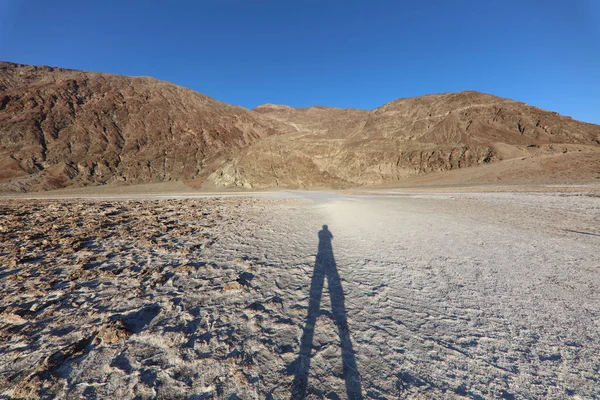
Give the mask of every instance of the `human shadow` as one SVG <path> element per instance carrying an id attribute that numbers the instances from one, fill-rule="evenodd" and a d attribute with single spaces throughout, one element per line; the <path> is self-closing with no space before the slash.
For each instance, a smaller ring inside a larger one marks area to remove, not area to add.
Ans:
<path id="1" fill-rule="evenodd" d="M 318 233 L 319 241 L 318 250 L 310 290 L 310 296 L 307 316 L 305 321 L 300 350 L 298 357 L 290 367 L 295 367 L 291 400 L 304 399 L 307 393 L 308 381 L 316 320 L 322 312 L 320 306 L 325 277 L 327 279 L 333 318 L 337 327 L 340 341 L 343 366 L 343 373 L 348 399 L 362 399 L 362 392 L 359 374 L 352 344 L 346 315 L 345 300 L 340 278 L 336 266 L 331 242 L 333 237 L 327 226 L 323 224 L 323 229 Z"/>

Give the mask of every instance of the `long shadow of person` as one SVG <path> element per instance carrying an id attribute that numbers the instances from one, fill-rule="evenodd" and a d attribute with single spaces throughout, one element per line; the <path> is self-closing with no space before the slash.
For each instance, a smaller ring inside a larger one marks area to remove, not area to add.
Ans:
<path id="1" fill-rule="evenodd" d="M 361 385 L 346 315 L 345 300 L 340 278 L 337 270 L 331 242 L 333 237 L 327 226 L 323 224 L 323 228 L 318 234 L 319 240 L 318 251 L 311 283 L 308 313 L 305 322 L 298 359 L 293 364 L 296 369 L 292 387 L 292 400 L 304 399 L 306 395 L 308 382 L 314 333 L 316 321 L 321 312 L 320 305 L 325 277 L 327 278 L 333 317 L 337 327 L 340 341 L 344 376 L 347 395 L 348 399 L 362 399 L 362 392 Z"/>

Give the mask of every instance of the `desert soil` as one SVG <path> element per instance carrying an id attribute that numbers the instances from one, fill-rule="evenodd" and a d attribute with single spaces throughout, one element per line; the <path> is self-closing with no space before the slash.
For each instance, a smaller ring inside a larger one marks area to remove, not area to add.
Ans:
<path id="1" fill-rule="evenodd" d="M 15 398 L 261 399 L 336 398 L 394 399 L 399 398 L 551 398 L 600 399 L 600 199 L 597 190 L 565 193 L 422 193 L 357 196 L 321 193 L 291 194 L 280 198 L 232 197 L 161 199 L 0 199 L 0 397 Z"/>

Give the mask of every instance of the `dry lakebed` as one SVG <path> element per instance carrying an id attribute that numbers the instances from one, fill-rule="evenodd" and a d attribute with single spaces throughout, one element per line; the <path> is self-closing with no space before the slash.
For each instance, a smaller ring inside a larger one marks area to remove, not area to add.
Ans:
<path id="1" fill-rule="evenodd" d="M 600 197 L 597 191 L 584 189 L 569 192 L 429 193 L 290 193 L 274 196 L 255 196 L 67 198 L 0 198 L 0 398 L 224 399 L 600 399 Z"/>

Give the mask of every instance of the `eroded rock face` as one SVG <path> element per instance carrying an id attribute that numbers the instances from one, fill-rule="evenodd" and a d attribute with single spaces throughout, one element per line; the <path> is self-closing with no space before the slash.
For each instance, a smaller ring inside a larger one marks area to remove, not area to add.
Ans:
<path id="1" fill-rule="evenodd" d="M 52 68 L 0 63 L 0 164 L 4 167 L 0 174 L 0 181 L 14 180 L 10 185 L 4 184 L 4 189 L 28 190 L 47 189 L 72 185 L 102 184 L 113 182 L 140 183 L 198 178 L 209 174 L 223 158 L 263 137 L 280 132 L 271 121 L 261 121 L 261 115 L 242 108 L 221 103 L 194 91 L 148 77 L 128 77 Z"/>
<path id="2" fill-rule="evenodd" d="M 401 180 L 411 176 L 473 166 L 511 158 L 549 154 L 557 151 L 546 147 L 568 144 L 596 152 L 600 151 L 600 128 L 514 101 L 476 92 L 451 93 L 396 100 L 372 111 L 319 106 L 302 108 L 268 104 L 250 110 L 225 104 L 180 86 L 146 77 L 129 77 L 54 68 L 0 63 L 0 190 L 18 191 L 45 190 L 63 187 L 115 183 L 135 184 L 174 180 L 207 179 L 220 186 L 249 187 L 338 187 L 375 184 Z"/>
<path id="3" fill-rule="evenodd" d="M 218 182 L 234 186 L 240 183 L 257 187 L 304 187 L 327 186 L 339 187 L 377 184 L 396 181 L 422 174 L 428 174 L 491 163 L 512 158 L 552 155 L 558 152 L 579 151 L 594 152 L 600 163 L 600 126 L 584 123 L 511 100 L 471 91 L 395 100 L 372 111 L 326 107 L 294 108 L 270 105 L 259 106 L 255 110 L 276 121 L 288 124 L 296 130 L 295 134 L 271 137 L 257 142 L 242 150 L 211 177 Z M 221 175 L 230 175 L 235 170 L 235 179 L 221 180 Z"/>
<path id="4" fill-rule="evenodd" d="M 484 164 L 499 159 L 492 147 L 484 145 L 469 145 L 459 143 L 455 145 L 411 144 L 402 145 L 392 139 L 382 138 L 349 142 L 310 137 L 298 138 L 292 142 L 283 144 L 283 138 L 273 137 L 242 150 L 233 160 L 217 170 L 210 178 L 218 184 L 229 186 L 261 188 L 274 187 L 308 188 L 313 187 L 326 187 L 341 188 L 353 186 L 368 185 L 400 180 L 417 175 L 438 172 Z"/>

